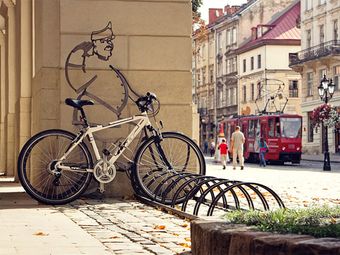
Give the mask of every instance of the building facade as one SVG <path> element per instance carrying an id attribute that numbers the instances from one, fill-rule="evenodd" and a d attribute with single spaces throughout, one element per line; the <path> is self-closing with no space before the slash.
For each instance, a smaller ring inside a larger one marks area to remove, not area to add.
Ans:
<path id="1" fill-rule="evenodd" d="M 300 44 L 300 31 L 298 22 L 300 14 L 300 3 L 296 2 L 273 21 L 266 24 L 262 24 L 252 27 L 251 31 L 252 39 L 237 50 L 239 62 L 239 84 L 238 88 L 240 113 L 242 115 L 257 114 L 265 112 L 280 112 L 296 114 L 300 114 L 301 94 L 301 85 L 300 74 L 292 70 L 289 66 L 289 54 L 301 49 Z"/>
<path id="2" fill-rule="evenodd" d="M 240 69 L 240 60 L 236 50 L 251 41 L 252 30 L 250 28 L 258 24 L 266 24 L 277 19 L 284 11 L 292 5 L 292 0 L 252 0 L 241 6 L 227 6 L 223 9 L 209 9 L 210 18 L 209 25 L 209 38 L 214 38 L 215 43 L 214 54 L 209 53 L 210 57 L 214 56 L 214 59 L 210 59 L 210 70 L 214 70 L 214 75 L 208 75 L 216 80 L 209 82 L 215 86 L 210 86 L 209 94 L 205 93 L 204 95 L 209 95 L 209 99 L 203 99 L 207 101 L 207 111 L 200 110 L 201 121 L 203 119 L 205 123 L 200 122 L 201 141 L 212 136 L 215 140 L 218 126 L 218 122 L 230 116 L 241 114 L 240 101 L 242 100 L 239 87 L 241 75 L 245 75 Z M 288 83 L 290 79 L 295 79 L 296 74 L 287 67 L 288 63 L 284 63 L 284 69 L 291 73 L 287 74 L 285 81 Z M 196 74 L 194 86 L 198 88 L 193 91 L 200 94 L 198 87 L 199 81 Z M 271 65 L 273 61 L 277 62 L 278 58 L 268 58 L 266 64 Z M 258 77 L 254 77 L 254 81 L 263 79 L 263 73 L 257 73 Z M 268 74 L 272 79 L 280 77 L 275 70 L 274 74 Z M 198 67 L 197 73 L 204 74 Z M 260 71 L 264 70 L 263 62 Z M 249 76 L 243 78 L 248 80 Z M 197 94 L 197 98 L 202 96 Z M 262 62 L 265 59 L 263 55 Z M 253 72 L 260 70 L 257 69 Z M 193 70 L 195 69 L 193 64 Z M 298 50 L 299 48 L 293 49 Z"/>
<path id="3" fill-rule="evenodd" d="M 0 5 L 0 19 L 1 31 L 0 35 L 1 61 L 0 95 L 1 99 L 0 120 L 0 172 L 8 176 L 16 176 L 16 163 L 20 149 L 33 134 L 49 128 L 60 128 L 72 131 L 79 130 L 72 123 L 72 108 L 63 104 L 66 97 L 76 98 L 77 94 L 67 84 L 65 77 L 65 62 L 68 55 L 78 43 L 90 41 L 92 32 L 100 30 L 111 21 L 115 37 L 113 43 L 114 48 L 109 62 L 97 61 L 87 63 L 88 72 L 95 72 L 103 79 L 91 89 L 107 100 L 114 100 L 122 96 L 118 90 L 110 90 L 115 77 L 107 65 L 111 64 L 120 69 L 134 89 L 141 94 L 151 91 L 156 93 L 162 105 L 158 118 L 163 120 L 164 130 L 178 130 L 197 140 L 197 127 L 192 103 L 191 70 L 191 31 L 192 17 L 190 0 L 150 1 L 139 0 L 127 1 L 114 0 L 96 1 L 56 0 L 1 0 Z M 118 117 L 97 104 L 86 108 L 86 112 L 91 122 L 99 123 L 113 121 Z M 107 185 L 108 194 L 123 195 L 132 191 L 125 173 L 118 172 L 114 182 Z M 102 135 L 103 142 L 98 146 L 105 146 L 106 141 L 116 140 L 127 135 L 133 126 L 123 127 Z M 131 116 L 139 111 L 131 101 L 124 109 L 120 117 Z M 74 81 L 81 81 L 82 71 L 75 70 Z M 82 15 L 74 15 L 75 11 Z"/>
<path id="4" fill-rule="evenodd" d="M 193 43 L 194 41 L 193 68 L 193 78 L 194 76 L 193 85 L 194 90 L 193 97 L 198 109 L 199 116 L 200 144 L 202 149 L 204 141 L 209 141 L 213 137 L 214 125 L 214 98 L 215 76 L 215 38 L 213 32 L 209 27 L 206 32 L 206 37 L 199 39 L 194 37 Z"/>
<path id="5" fill-rule="evenodd" d="M 324 148 L 324 128 L 315 128 L 312 123 L 311 116 L 312 111 L 322 103 L 318 94 L 318 85 L 325 74 L 329 79 L 333 79 L 335 86 L 335 92 L 330 102 L 334 106 L 340 106 L 340 93 L 339 89 L 340 65 L 340 35 L 339 31 L 340 23 L 340 2 L 336 0 L 321 0 L 315 1 L 309 0 L 301 1 L 301 24 L 302 50 L 296 53 L 291 55 L 290 66 L 302 75 L 302 103 L 301 105 L 303 117 L 303 152 L 309 154 L 318 154 L 323 152 Z M 340 130 L 334 130 L 328 129 L 328 140 L 330 153 L 340 153 Z"/>

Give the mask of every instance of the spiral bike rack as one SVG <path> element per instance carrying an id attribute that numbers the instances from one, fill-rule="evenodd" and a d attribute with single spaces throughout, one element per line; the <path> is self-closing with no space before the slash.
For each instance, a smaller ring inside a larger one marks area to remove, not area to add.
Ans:
<path id="1" fill-rule="evenodd" d="M 132 181 L 137 196 L 143 200 L 147 200 L 155 202 L 158 206 L 163 205 L 188 214 L 196 216 L 206 216 L 221 215 L 228 211 L 235 210 L 257 210 L 266 211 L 286 207 L 280 197 L 271 189 L 263 184 L 252 182 L 245 182 L 225 179 L 216 177 L 190 173 L 186 172 L 174 172 L 170 173 L 165 171 L 157 176 L 153 175 L 150 181 L 146 179 L 151 175 L 147 175 L 144 180 L 147 180 L 145 185 L 154 194 L 152 196 L 144 194 L 138 186 L 137 182 Z"/>

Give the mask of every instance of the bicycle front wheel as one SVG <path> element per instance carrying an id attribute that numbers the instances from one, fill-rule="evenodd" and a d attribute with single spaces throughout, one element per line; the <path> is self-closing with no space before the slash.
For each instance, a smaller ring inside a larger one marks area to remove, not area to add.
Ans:
<path id="1" fill-rule="evenodd" d="M 55 205 L 68 203 L 79 197 L 87 188 L 91 180 L 92 174 L 86 171 L 86 169 L 92 168 L 92 160 L 91 155 L 87 147 L 84 143 L 79 143 L 70 153 L 62 163 L 65 166 L 69 166 L 75 170 L 61 170 L 56 167 L 57 162 L 70 147 L 76 136 L 68 131 L 60 130 L 47 130 L 36 135 L 29 139 L 22 149 L 18 159 L 18 174 L 21 184 L 29 195 L 33 198 L 42 203 Z M 59 170 L 56 173 L 55 169 Z"/>
<path id="2" fill-rule="evenodd" d="M 133 173 L 133 184 L 136 192 L 142 195 L 155 200 L 155 201 L 167 204 L 171 204 L 174 196 L 177 190 L 190 176 L 198 174 L 205 175 L 205 161 L 202 152 L 193 140 L 182 134 L 174 132 L 162 132 L 163 140 L 158 137 L 151 137 L 141 145 L 136 154 L 135 161 L 135 167 Z M 187 192 L 184 189 L 176 201 L 177 204 L 183 201 Z"/>

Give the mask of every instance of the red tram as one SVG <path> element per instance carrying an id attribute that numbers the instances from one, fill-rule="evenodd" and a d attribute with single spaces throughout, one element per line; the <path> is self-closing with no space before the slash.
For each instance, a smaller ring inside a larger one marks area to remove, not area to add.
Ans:
<path id="1" fill-rule="evenodd" d="M 261 136 L 264 138 L 269 148 L 269 150 L 266 156 L 266 160 L 282 164 L 285 162 L 300 163 L 301 158 L 302 140 L 302 116 L 291 114 L 280 114 L 272 113 L 274 114 L 242 116 L 228 119 L 222 122 L 224 125 L 224 130 L 228 144 L 230 144 L 230 138 L 237 125 L 241 127 L 241 129 L 245 136 L 246 140 L 244 147 L 244 156 L 246 161 L 258 161 L 259 155 L 259 147 L 258 142 Z"/>

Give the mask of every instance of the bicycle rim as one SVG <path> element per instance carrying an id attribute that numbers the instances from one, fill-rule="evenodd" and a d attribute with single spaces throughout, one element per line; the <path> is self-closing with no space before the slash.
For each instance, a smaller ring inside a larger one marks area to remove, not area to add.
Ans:
<path id="1" fill-rule="evenodd" d="M 135 178 L 144 195 L 155 200 L 166 204 L 170 204 L 173 196 L 178 188 L 187 180 L 188 174 L 205 174 L 205 164 L 204 159 L 199 149 L 192 140 L 185 136 L 177 133 L 172 133 L 168 132 L 163 134 L 163 140 L 158 144 L 157 138 L 154 137 L 143 144 L 136 157 Z M 176 203 L 182 202 L 190 187 L 188 189 L 184 189 L 178 198 Z M 161 151 L 159 150 L 159 146 L 161 147 Z"/>
<path id="2" fill-rule="evenodd" d="M 75 148 L 63 162 L 63 165 L 74 167 L 85 169 L 80 171 L 72 171 L 64 170 L 60 171 L 60 177 L 56 177 L 52 172 L 53 164 L 66 152 L 75 136 L 65 131 L 57 130 L 43 132 L 31 138 L 23 148 L 20 154 L 18 164 L 18 171 L 20 180 L 27 193 L 37 200 L 44 203 L 51 204 L 64 204 L 75 200 L 87 187 L 91 178 L 91 174 L 85 171 L 86 168 L 91 168 L 91 156 L 86 147 L 81 143 Z"/>

